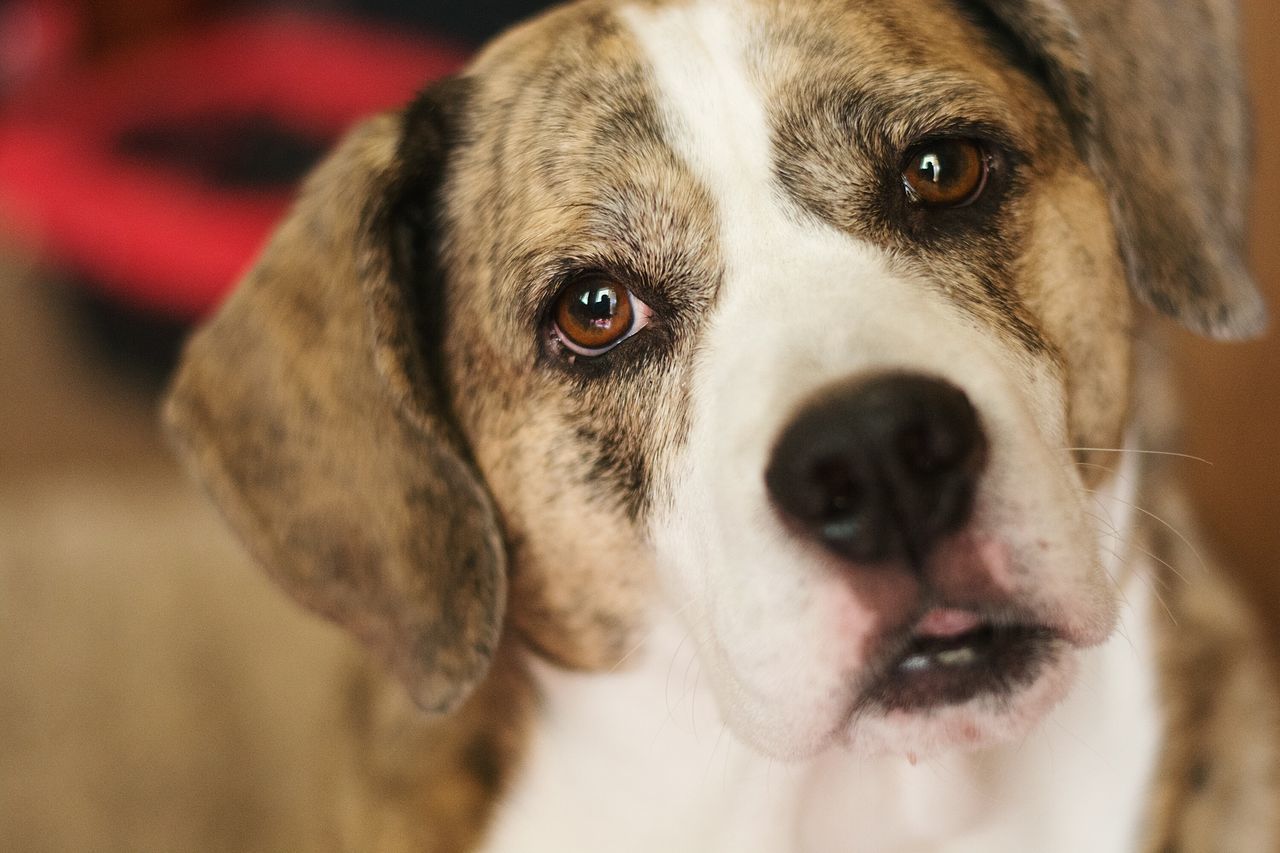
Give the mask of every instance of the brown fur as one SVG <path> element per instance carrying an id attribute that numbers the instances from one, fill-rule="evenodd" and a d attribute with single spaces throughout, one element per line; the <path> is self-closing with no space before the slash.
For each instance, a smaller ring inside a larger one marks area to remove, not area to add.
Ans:
<path id="1" fill-rule="evenodd" d="M 444 355 L 457 412 L 484 476 L 499 499 L 512 551 L 512 620 L 530 643 L 563 664 L 594 669 L 611 667 L 634 645 L 653 583 L 640 531 L 660 485 L 652 480 L 668 448 L 683 432 L 683 393 L 699 326 L 714 299 L 719 266 L 710 201 L 661 139 L 659 120 L 629 36 L 595 3 L 554 12 L 538 26 L 518 30 L 481 56 L 472 72 L 476 88 L 467 146 L 457 154 L 447 198 L 447 234 L 442 260 L 448 273 L 449 315 L 454 319 Z M 566 275 L 585 269 L 604 269 L 622 277 L 662 318 L 622 349 L 628 354 L 611 373 L 601 364 L 573 364 L 536 330 Z M 470 393 L 475 386 L 494 390 L 492 394 Z"/>
<path id="2" fill-rule="evenodd" d="M 172 431 L 255 556 L 292 595 L 361 636 L 404 679 L 424 708 L 448 710 L 460 703 L 465 689 L 482 678 L 497 642 L 506 592 L 505 556 L 489 499 L 409 359 L 400 326 L 414 322 L 400 283 L 390 283 L 390 247 L 365 235 L 379 214 L 364 207 L 388 191 L 398 136 L 398 119 L 383 116 L 355 131 L 311 180 L 301 200 L 249 277 L 212 322 L 190 342 L 166 411 Z"/>
<path id="3" fill-rule="evenodd" d="M 1061 355 L 1067 399 L 1069 439 L 1073 448 L 1109 448 L 1122 446 L 1130 412 L 1133 315 L 1103 193 L 1079 171 L 1065 170 L 1065 174 L 1048 179 L 1032 213 L 1031 239 L 1016 281 L 1042 283 L 1023 292 L 1029 310 Z M 1075 450 L 1085 484 L 1093 488 L 1105 480 L 1106 470 L 1102 465 L 1115 460 L 1097 451 Z"/>
<path id="4" fill-rule="evenodd" d="M 1265 309 L 1245 267 L 1243 256 L 1248 157 L 1246 118 L 1236 42 L 1236 12 L 1232 0 L 1186 0 L 1174 3 L 1144 0 L 1116 4 L 1110 0 L 984 0 L 983 4 L 1013 36 L 1015 53 L 1042 76 L 1071 124 L 1081 153 L 1110 193 L 1113 219 L 1132 288 L 1143 301 L 1202 333 L 1227 338 L 1257 335 L 1265 324 Z"/>
<path id="5" fill-rule="evenodd" d="M 1027 210 L 1059 170 L 1078 168 L 1070 156 L 1070 136 L 1034 81 L 1001 67 L 977 28 L 945 6 L 931 2 L 906 2 L 869 7 L 832 4 L 817 15 L 784 4 L 769 18 L 768 37 L 756 65 L 773 105 L 778 180 L 808 211 L 849 233 L 885 248 L 907 269 L 936 284 L 944 295 L 974 313 L 986 326 L 1002 330 L 1034 357 L 1058 358 L 1052 345 L 1028 311 L 1017 286 L 1019 248 L 1028 233 Z M 929 214 L 904 199 L 898 178 L 903 150 L 918 140 L 942 135 L 997 135 L 1015 161 L 995 170 L 983 199 L 970 208 Z"/>
<path id="6" fill-rule="evenodd" d="M 402 679 L 421 708 L 458 714 L 431 720 L 376 679 L 354 694 L 361 742 L 348 838 L 356 848 L 464 850 L 472 846 L 519 754 L 530 709 L 521 658 L 532 650 L 566 666 L 601 670 L 617 664 L 636 641 L 656 591 L 642 523 L 671 487 L 658 476 L 685 432 L 688 381 L 702 328 L 717 299 L 722 271 L 713 201 L 664 142 L 666 130 L 634 45 L 603 2 L 582 2 L 518 28 L 485 52 L 462 79 L 431 91 L 402 114 L 375 118 L 353 133 L 310 181 L 297 207 L 238 293 L 190 346 L 168 408 L 175 436 L 252 552 L 294 597 L 353 631 Z M 1133 83 L 1103 54 L 1129 23 L 1090 6 L 1076 23 L 1056 3 L 992 0 L 974 21 L 939 0 L 852 5 L 761 4 L 771 24 L 752 58 L 773 103 L 780 185 L 809 213 L 882 246 L 1032 358 L 1051 364 L 1064 383 L 1073 443 L 1115 445 L 1128 417 L 1130 306 L 1123 286 L 1194 327 L 1219 334 L 1251 330 L 1259 316 L 1239 269 L 1236 177 L 1223 174 L 1221 190 L 1147 172 L 1167 128 L 1150 109 L 1128 112 L 1121 96 Z M 926 222 L 888 201 L 881 190 L 903 145 L 973 118 L 1008 142 L 1016 171 L 992 206 Z M 585 270 L 606 270 L 656 309 L 654 326 L 593 363 L 572 360 L 545 332 L 549 303 L 568 277 Z M 1230 110 L 1190 135 L 1230 160 L 1239 147 L 1239 116 Z M 1192 839 L 1239 802 L 1223 795 L 1209 818 L 1188 818 L 1172 836 Z M 1155 823 L 1163 827 L 1187 796 L 1175 781 L 1160 790 Z M 1229 631 L 1212 644 L 1218 661 L 1244 648 Z M 1171 751 L 1172 777 L 1199 781 Z M 1153 58 L 1129 57 L 1145 75 Z"/>
<path id="7" fill-rule="evenodd" d="M 355 742 L 351 744 L 349 772 L 339 799 L 339 850 L 376 850 L 382 853 L 456 853 L 476 847 L 505 787 L 518 765 L 533 707 L 531 687 L 514 648 L 500 651 L 490 675 L 461 710 L 446 717 L 425 717 L 400 686 L 367 669 L 349 682 L 347 724 Z"/>
<path id="8" fill-rule="evenodd" d="M 1280 799 L 1280 758 L 1275 733 L 1280 727 L 1280 694 L 1252 612 L 1223 580 L 1224 573 L 1195 532 L 1195 524 L 1176 488 L 1159 488 L 1166 475 L 1153 476 L 1150 507 L 1168 525 L 1151 522 L 1148 539 L 1137 543 L 1166 564 L 1151 579 L 1167 609 L 1156 608 L 1163 707 L 1167 730 L 1164 752 L 1153 785 L 1147 853 L 1241 853 L 1271 850 L 1280 836 L 1276 805 Z"/>

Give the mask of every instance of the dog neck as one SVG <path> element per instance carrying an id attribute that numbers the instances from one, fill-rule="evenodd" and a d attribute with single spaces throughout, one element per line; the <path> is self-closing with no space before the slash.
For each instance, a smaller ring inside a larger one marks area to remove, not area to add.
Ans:
<path id="1" fill-rule="evenodd" d="M 608 674 L 578 674 L 534 664 L 543 704 L 522 767 L 481 850 L 487 853 L 546 853 L 579 850 L 765 853 L 930 851 L 998 853 L 1002 851 L 1132 851 L 1145 815 L 1147 789 L 1158 753 L 1161 726 L 1157 703 L 1150 564 L 1143 558 L 1124 561 L 1112 554 L 1111 574 L 1124 576 L 1125 613 L 1110 641 L 1082 653 L 1079 683 L 1025 743 L 916 761 L 910 756 L 862 757 L 834 748 L 802 763 L 787 764 L 761 757 L 726 730 L 702 678 L 693 643 L 673 617 L 661 621 L 633 657 Z M 1134 465 L 1128 463 L 1098 497 L 1103 551 L 1118 551 L 1133 526 Z"/>

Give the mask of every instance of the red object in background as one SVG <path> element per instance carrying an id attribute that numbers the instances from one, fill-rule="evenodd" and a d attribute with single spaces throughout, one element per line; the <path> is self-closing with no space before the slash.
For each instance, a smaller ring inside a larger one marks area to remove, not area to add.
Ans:
<path id="1" fill-rule="evenodd" d="M 254 134 L 264 137 L 263 147 L 295 153 L 308 142 L 318 153 L 357 118 L 404 103 L 425 84 L 460 67 L 465 52 L 447 43 L 412 39 L 344 21 L 279 14 L 236 19 L 157 44 L 120 62 L 25 92 L 0 118 L 0 221 L 32 234 L 53 261 L 76 271 L 114 300 L 180 318 L 195 318 L 213 308 L 247 266 L 288 204 L 292 188 L 251 175 L 261 165 Z M 225 155 L 201 147 L 224 144 L 245 149 Z"/>
<path id="2" fill-rule="evenodd" d="M 59 67 L 70 61 L 82 38 L 81 22 L 70 0 L 11 0 L 0 4 L 0 98 L 32 79 L 37 79 L 50 69 Z"/>

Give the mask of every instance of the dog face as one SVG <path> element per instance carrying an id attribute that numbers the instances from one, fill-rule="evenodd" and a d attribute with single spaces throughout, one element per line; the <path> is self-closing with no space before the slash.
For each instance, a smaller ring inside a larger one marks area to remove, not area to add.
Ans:
<path id="1" fill-rule="evenodd" d="M 1091 61 L 1085 45 L 1119 40 L 1120 16 L 1046 2 L 961 4 L 948 0 L 573 4 L 507 34 L 462 77 L 431 90 L 402 114 L 369 121 L 319 170 L 254 273 L 190 347 L 168 405 L 174 432 L 260 560 L 296 597 L 349 626 L 397 670 L 426 709 L 450 710 L 483 675 L 504 619 L 522 640 L 560 664 L 588 669 L 615 666 L 664 614 L 687 627 L 733 730 L 771 755 L 801 757 L 838 742 L 866 751 L 976 745 L 1022 734 L 1069 686 L 1074 652 L 1108 636 L 1118 608 L 1088 511 L 1096 468 L 1077 466 L 1086 450 L 1120 442 L 1128 408 L 1131 292 L 1198 329 L 1221 334 L 1248 331 L 1262 315 L 1239 265 L 1239 114 L 1220 67 L 1160 71 L 1194 83 L 1205 106 L 1191 147 L 1165 139 L 1153 105 L 1117 111 L 1134 79 L 1158 61 L 1149 43 L 1117 70 Z M 1212 148 L 1222 175 L 1205 175 L 1202 151 Z M 1164 19 L 1218 11 L 1191 3 Z"/>

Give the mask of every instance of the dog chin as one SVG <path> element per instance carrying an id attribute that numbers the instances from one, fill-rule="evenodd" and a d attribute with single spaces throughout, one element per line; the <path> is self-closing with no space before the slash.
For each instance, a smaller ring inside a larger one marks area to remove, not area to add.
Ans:
<path id="1" fill-rule="evenodd" d="M 913 760 L 953 751 L 972 751 L 1026 738 L 1068 693 L 1076 678 L 1078 667 L 1078 655 L 1073 650 L 1059 652 L 1042 666 L 1033 680 L 1001 693 L 984 693 L 960 703 L 928 708 L 855 712 L 840 739 L 848 751 L 867 756 L 901 755 Z"/>
<path id="2" fill-rule="evenodd" d="M 726 715 L 728 724 L 739 738 L 766 756 L 781 761 L 804 761 L 835 750 L 867 758 L 898 755 L 912 761 L 957 751 L 974 751 L 1027 737 L 1069 691 L 1077 676 L 1078 658 L 1076 650 L 1061 643 L 1028 680 L 998 690 L 986 691 L 960 702 L 914 707 L 888 707 L 862 697 L 841 707 L 829 706 L 818 713 L 768 714 L 738 708 Z"/>

